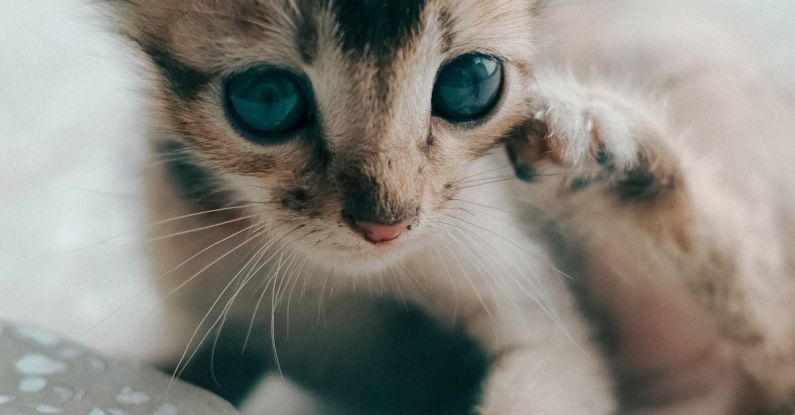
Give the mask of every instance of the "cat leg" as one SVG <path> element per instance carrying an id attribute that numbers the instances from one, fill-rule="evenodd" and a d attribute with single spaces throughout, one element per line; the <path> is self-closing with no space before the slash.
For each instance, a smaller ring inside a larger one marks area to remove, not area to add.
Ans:
<path id="1" fill-rule="evenodd" d="M 554 310 L 547 310 L 519 295 L 514 298 L 502 298 L 504 302 L 517 304 L 515 313 L 507 310 L 501 312 L 483 313 L 467 320 L 468 329 L 485 349 L 490 365 L 482 387 L 481 398 L 475 410 L 478 415 L 552 415 L 560 414 L 581 415 L 605 415 L 617 413 L 616 395 L 613 382 L 601 352 L 592 340 L 591 330 L 582 320 L 564 286 L 553 301 Z M 550 280 L 559 280 L 560 275 L 547 275 Z"/>
<path id="2" fill-rule="evenodd" d="M 592 360 L 582 357 L 582 352 L 559 341 L 535 345 L 527 345 L 507 351 L 496 360 L 486 381 L 481 403 L 477 409 L 477 413 L 483 415 L 546 415 L 561 414 L 604 415 L 616 413 L 614 394 L 605 375 Z"/>
<path id="3" fill-rule="evenodd" d="M 517 132 L 508 147 L 519 177 L 534 184 L 519 191 L 543 206 L 566 235 L 583 251 L 581 268 L 588 299 L 607 318 L 605 324 L 616 339 L 612 352 L 621 385 L 632 405 L 641 408 L 645 405 L 700 408 L 702 414 L 746 413 L 760 401 L 752 392 L 734 346 L 725 340 L 726 336 L 745 337 L 740 310 L 728 307 L 718 310 L 709 306 L 736 305 L 738 301 L 709 302 L 702 297 L 717 292 L 728 297 L 737 296 L 730 271 L 716 266 L 714 244 L 698 230 L 700 217 L 681 169 L 687 155 L 680 153 L 676 137 L 666 131 L 664 113 L 654 100 L 618 92 L 607 84 L 582 82 L 566 75 L 540 76 L 535 85 L 534 119 Z"/>

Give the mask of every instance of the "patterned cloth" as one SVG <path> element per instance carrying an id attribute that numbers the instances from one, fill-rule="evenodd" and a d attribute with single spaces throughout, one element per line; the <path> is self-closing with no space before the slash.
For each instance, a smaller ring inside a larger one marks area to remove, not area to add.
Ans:
<path id="1" fill-rule="evenodd" d="M 0 415 L 27 415 L 50 414 L 77 415 L 233 415 L 238 414 L 229 404 L 207 392 L 178 381 L 171 381 L 170 377 L 146 366 L 107 359 L 87 349 L 69 342 L 56 335 L 36 329 L 0 322 Z"/>

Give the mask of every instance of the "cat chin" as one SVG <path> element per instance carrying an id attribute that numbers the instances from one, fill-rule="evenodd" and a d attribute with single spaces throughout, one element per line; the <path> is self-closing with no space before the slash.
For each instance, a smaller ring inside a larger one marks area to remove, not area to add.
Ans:
<path id="1" fill-rule="evenodd" d="M 316 247 L 309 244 L 298 244 L 294 247 L 303 256 L 307 258 L 319 268 L 329 270 L 334 274 L 347 275 L 356 278 L 366 278 L 370 276 L 380 276 L 391 273 L 400 273 L 401 264 L 406 262 L 417 250 L 419 245 L 424 245 L 420 240 L 407 240 L 389 244 L 375 245 L 365 241 L 351 241 L 336 248 L 328 247 Z"/>

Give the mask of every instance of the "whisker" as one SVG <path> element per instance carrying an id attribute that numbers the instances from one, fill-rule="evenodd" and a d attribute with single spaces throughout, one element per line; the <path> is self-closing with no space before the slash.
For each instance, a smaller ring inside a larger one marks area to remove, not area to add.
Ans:
<path id="1" fill-rule="evenodd" d="M 480 292 L 480 289 L 475 285 L 473 280 L 469 276 L 467 270 L 463 266 L 463 265 L 458 257 L 447 244 L 441 244 L 451 255 L 460 271 L 462 276 L 466 279 L 472 290 L 474 294 L 486 312 L 489 316 L 493 316 L 492 311 L 483 297 Z M 444 228 L 438 228 L 448 234 L 452 238 L 453 238 L 448 229 Z"/>
<path id="2" fill-rule="evenodd" d="M 284 249 L 289 245 L 285 243 L 274 252 L 260 265 L 255 268 L 249 275 L 243 283 L 243 287 L 247 285 L 252 278 L 254 277 L 279 254 L 281 259 L 283 255 L 280 255 Z M 249 338 L 259 306 L 258 305 L 252 317 L 242 351 L 244 354 L 248 343 Z M 299 225 L 280 237 L 279 239 L 269 244 L 268 249 L 273 246 L 282 241 L 292 233 L 304 227 L 306 225 Z M 262 296 L 267 292 L 268 286 L 274 277 L 273 277 L 266 280 L 264 283 L 268 283 L 263 290 Z M 258 288 L 254 290 L 255 293 L 260 289 Z M 261 302 L 261 297 L 258 303 L 259 304 Z M 295 255 L 295 251 L 291 256 Z"/>
<path id="3" fill-rule="evenodd" d="M 446 262 L 435 244 L 432 244 L 432 246 L 447 277 L 454 292 L 454 307 L 452 319 L 453 321 L 457 321 L 458 310 L 459 304 L 459 294 L 457 285 L 454 280 L 450 271 L 447 266 Z"/>
<path id="4" fill-rule="evenodd" d="M 488 182 L 496 180 L 502 180 L 512 178 L 516 178 L 516 175 L 512 173 L 513 174 L 507 174 L 498 176 L 486 177 L 482 177 L 462 182 L 460 184 L 465 186 L 478 184 L 482 182 Z"/>
<path id="5" fill-rule="evenodd" d="M 190 346 L 193 342 L 199 330 L 204 324 L 211 313 L 217 306 L 222 297 L 242 273 L 242 269 L 228 282 L 211 306 L 210 308 L 198 325 L 190 339 L 189 338 L 188 346 L 182 356 L 177 366 L 179 372 L 174 376 L 179 377 L 196 354 L 208 336 L 211 330 L 217 325 L 220 320 L 220 315 L 210 327 L 210 331 L 206 335 L 202 337 L 194 351 L 186 361 L 185 357 Z M 282 240 L 293 232 L 305 226 L 303 225 L 299 225 L 289 232 L 282 236 L 278 241 Z M 273 257 L 272 255 L 268 260 L 257 269 L 257 271 L 266 265 Z M 245 287 L 246 283 L 245 281 L 238 289 L 236 293 L 237 294 Z M 267 230 L 264 230 L 254 237 L 258 237 L 267 232 Z M 232 249 L 236 251 L 242 244 Z M 225 253 L 224 256 L 229 255 L 232 251 Z M 285 243 L 280 250 L 286 246 Z M 196 277 L 195 276 L 190 278 L 191 280 Z M 173 291 L 179 290 L 179 287 Z M 235 294 L 232 299 L 236 298 Z M 278 254 L 278 250 L 274 255 Z M 215 263 L 221 259 L 217 259 Z M 172 375 L 172 382 L 174 378 Z M 250 239 L 245 242 L 251 241 Z M 183 367 L 179 369 L 181 365 Z"/>
<path id="6" fill-rule="evenodd" d="M 456 190 L 463 190 L 486 185 L 493 184 L 510 181 L 519 180 L 515 176 L 511 175 L 511 176 L 504 177 L 490 180 L 482 183 L 473 184 L 461 186 L 456 188 Z"/>
<path id="7" fill-rule="evenodd" d="M 407 281 L 411 284 L 411 287 L 414 292 L 421 292 L 425 290 L 421 280 L 417 279 L 416 275 L 409 270 L 404 263 L 399 262 L 394 265 L 400 269 L 406 277 Z"/>
<path id="8" fill-rule="evenodd" d="M 275 319 L 276 309 L 277 305 L 275 295 L 276 297 L 276 288 L 277 284 L 275 282 L 272 286 L 271 295 L 271 303 L 270 326 L 270 332 L 271 344 L 274 361 L 276 365 L 279 374 L 282 379 L 284 379 L 284 376 L 280 361 L 278 354 L 278 350 L 277 346 L 275 326 Z M 286 275 L 280 279 L 283 280 L 286 278 Z M 275 278 L 279 279 L 278 278 L 278 272 Z"/>
<path id="9" fill-rule="evenodd" d="M 450 215 L 449 217 L 456 220 L 463 222 L 473 227 L 477 228 L 486 232 L 508 243 L 512 246 L 529 255 L 535 258 L 539 258 L 539 255 L 533 252 L 529 251 L 525 248 L 520 246 L 513 241 L 503 236 L 496 233 L 489 229 L 453 215 Z M 555 271 L 556 271 L 564 275 L 567 275 L 556 268 L 555 267 Z"/>
<path id="10" fill-rule="evenodd" d="M 259 216 L 259 214 L 254 214 L 236 218 L 218 223 L 207 225 L 200 227 L 177 232 L 165 235 L 154 237 L 146 241 L 148 242 L 154 242 L 181 236 L 215 228 L 230 224 L 239 222 L 254 218 Z"/>
<path id="11" fill-rule="evenodd" d="M 464 203 L 485 209 L 495 211 L 499 213 L 514 217 L 520 219 L 524 219 L 524 217 L 518 213 L 514 212 L 494 206 L 465 199 L 457 198 L 452 198 L 448 200 L 457 202 Z"/>
<path id="12" fill-rule="evenodd" d="M 306 257 L 299 267 L 296 273 L 294 278 L 290 277 L 293 281 L 289 291 L 288 296 L 286 310 L 286 327 L 285 334 L 289 339 L 290 331 L 290 314 L 292 301 L 292 297 L 296 286 L 298 282 L 302 279 L 305 266 L 308 264 L 310 258 Z M 304 280 L 308 280 L 310 278 L 304 278 Z"/>
<path id="13" fill-rule="evenodd" d="M 512 168 L 512 164 L 508 164 L 503 166 L 489 169 L 475 173 L 452 182 L 453 185 L 463 183 L 471 180 L 479 176 L 508 168 Z"/>
<path id="14" fill-rule="evenodd" d="M 456 190 L 461 190 L 492 184 L 515 180 L 520 180 L 514 175 L 505 175 L 507 176 L 484 179 L 486 178 L 480 180 L 487 180 L 482 183 L 478 183 L 457 187 Z M 566 171 L 542 174 L 537 174 L 533 177 L 546 177 L 563 176 L 576 174 L 585 175 L 596 175 L 600 173 L 599 171 L 582 171 L 572 170 L 570 171 Z"/>
<path id="15" fill-rule="evenodd" d="M 571 342 L 580 350 L 584 351 L 582 345 L 577 342 L 563 324 L 558 314 L 553 309 L 525 287 L 520 281 L 516 274 L 506 268 L 500 260 L 492 256 L 492 258 L 497 265 L 501 267 L 523 293 L 531 299 L 535 304 L 539 306 L 542 310 Z M 460 227 L 458 231 L 466 230 L 472 235 L 478 237 L 482 243 L 478 244 L 479 246 L 489 248 L 498 253 L 501 251 L 491 244 L 489 240 L 476 233 L 466 229 L 465 227 Z M 510 257 L 503 258 L 511 261 L 519 275 L 526 275 Z M 535 283 L 531 277 L 525 280 L 530 282 L 536 290 L 543 291 L 539 285 Z M 525 319 L 524 315 L 521 311 L 517 309 L 523 319 Z M 555 268 L 550 266 L 550 268 L 556 271 L 561 272 Z M 482 251 L 488 253 L 488 248 Z"/>
<path id="16" fill-rule="evenodd" d="M 263 292 L 266 292 L 270 285 L 271 280 L 265 280 L 252 291 L 252 297 L 256 296 L 261 289 Z M 287 261 L 285 268 L 291 267 L 296 258 L 297 252 L 293 252 L 287 257 Z"/>
<path id="17" fill-rule="evenodd" d="M 404 307 L 407 303 L 407 299 L 401 287 L 400 283 L 402 279 L 395 277 L 397 278 L 387 278 L 391 281 L 394 288 L 398 295 L 399 301 L 401 306 Z M 392 270 L 394 266 L 389 266 L 389 269 Z"/>
<path id="18" fill-rule="evenodd" d="M 253 311 L 251 320 L 250 320 L 246 336 L 243 344 L 242 353 L 245 353 L 250 340 L 250 338 L 257 315 L 263 299 L 267 289 L 265 289 L 259 297 L 257 302 Z M 280 254 L 277 263 L 276 269 L 270 278 L 268 278 L 269 281 L 276 277 L 280 271 L 284 254 Z"/>
<path id="19" fill-rule="evenodd" d="M 450 238 L 450 240 L 457 244 L 460 248 L 470 253 L 468 258 L 474 260 L 478 273 L 483 277 L 483 281 L 485 281 L 489 287 L 492 293 L 491 299 L 498 298 L 495 288 L 492 282 L 496 282 L 493 277 L 489 272 L 489 268 L 482 262 L 476 252 L 472 250 L 472 248 L 458 238 L 446 228 L 446 232 Z M 440 221 L 438 222 L 449 227 L 454 230 L 457 229 L 449 224 Z M 501 307 L 501 303 L 497 302 L 498 312 Z"/>
<path id="20" fill-rule="evenodd" d="M 489 253 L 488 248 L 496 249 L 484 238 L 479 237 L 480 240 L 474 240 L 473 237 L 463 231 L 468 229 L 462 227 L 454 229 L 454 230 L 471 241 L 477 246 L 484 248 L 480 251 L 488 255 L 491 260 L 508 275 L 514 278 L 514 280 L 524 291 L 525 295 L 535 299 L 535 296 L 531 293 L 526 291 L 525 287 L 520 285 L 512 274 L 504 265 L 501 261 Z M 512 291 L 508 290 L 506 291 L 503 285 L 503 294 L 511 300 L 517 312 L 521 315 L 523 315 L 521 310 L 509 294 Z M 470 231 L 471 235 L 480 236 L 475 233 Z M 502 281 L 502 278 L 497 278 L 496 281 Z M 472 252 L 473 255 L 478 253 Z"/>
<path id="21" fill-rule="evenodd" d="M 78 248 L 70 253 L 75 253 L 98 246 L 111 241 L 130 234 L 152 228 L 162 225 L 185 219 L 222 212 L 249 208 L 255 206 L 254 204 L 246 204 L 242 205 L 228 206 L 228 207 L 205 210 L 158 221 L 143 226 L 128 230 L 124 232 L 99 241 L 86 247 Z"/>
<path id="22" fill-rule="evenodd" d="M 321 285 L 320 294 L 318 300 L 318 311 L 317 320 L 318 322 L 325 321 L 325 302 L 327 285 L 330 278 L 332 274 L 332 269 L 330 266 L 324 276 L 323 281 Z"/>
<path id="23" fill-rule="evenodd" d="M 88 329 L 88 331 L 92 330 L 99 326 L 137 299 L 148 289 L 152 287 L 165 278 L 205 252 L 245 232 L 262 225 L 261 223 L 255 223 L 250 226 L 221 239 L 206 247 L 199 251 L 169 270 L 155 277 L 152 282 L 146 284 L 131 297 L 119 306 L 114 309 L 107 315 Z"/>
<path id="24" fill-rule="evenodd" d="M 211 262 L 192 275 L 192 276 L 172 290 L 165 296 L 166 301 L 177 292 L 189 284 L 196 278 L 210 268 L 253 240 L 258 238 L 268 232 L 264 228 L 264 225 L 260 224 L 263 228 L 258 229 L 254 235 L 248 238 Z M 239 232 L 245 231 L 245 229 Z"/>
<path id="25" fill-rule="evenodd" d="M 263 245 L 256 254 L 256 259 L 253 263 L 244 279 L 246 281 L 253 277 L 254 271 L 262 259 L 267 253 L 268 245 Z M 241 355 L 245 354 L 254 323 L 254 318 L 256 314 L 259 307 L 259 301 L 256 306 L 243 343 L 241 351 Z"/>
<path id="26" fill-rule="evenodd" d="M 214 309 L 216 308 L 222 297 L 234 283 L 242 272 L 242 269 L 228 282 L 211 305 L 208 311 L 200 321 L 189 339 L 185 349 L 180 358 L 171 379 L 169 386 L 169 390 L 174 380 L 181 376 L 213 329 L 222 318 L 223 313 L 215 320 L 206 333 L 199 342 L 192 353 L 188 355 L 191 346 L 194 342 L 198 333 L 205 323 Z M 211 265 L 219 261 L 249 242 L 266 233 L 268 231 L 263 229 L 255 234 L 253 237 L 247 239 L 242 243 L 234 247 L 214 261 Z M 175 289 L 165 297 L 168 298 L 182 287 L 186 285 L 210 266 L 204 268 Z"/>

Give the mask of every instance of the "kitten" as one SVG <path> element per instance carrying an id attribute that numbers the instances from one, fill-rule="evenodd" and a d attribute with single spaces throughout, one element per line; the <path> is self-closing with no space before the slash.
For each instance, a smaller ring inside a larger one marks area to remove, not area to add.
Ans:
<path id="1" fill-rule="evenodd" d="M 612 380 L 567 287 L 569 277 L 555 268 L 527 212 L 513 207 L 510 164 L 501 150 L 506 139 L 529 119 L 538 6 L 531 0 L 322 0 L 110 0 L 126 35 L 149 57 L 156 86 L 152 91 L 157 124 L 152 136 L 153 149 L 164 159 L 149 170 L 149 188 L 157 239 L 152 248 L 163 289 L 174 311 L 170 318 L 185 321 L 174 328 L 177 374 L 214 331 L 230 326 L 215 342 L 232 342 L 323 393 L 331 393 L 325 373 L 346 358 L 352 363 L 340 370 L 368 391 L 378 387 L 357 379 L 369 375 L 375 384 L 386 382 L 388 361 L 400 362 L 403 343 L 371 340 L 396 321 L 378 303 L 392 298 L 414 305 L 441 325 L 462 331 L 482 352 L 487 366 L 475 406 L 479 414 L 610 414 L 616 410 Z M 437 382 L 419 378 L 419 392 L 457 382 L 455 375 Z M 357 366 L 373 347 L 381 353 Z M 412 413 L 443 413 L 431 406 Z M 348 386 L 337 378 L 337 392 Z M 328 322 L 315 324 L 324 311 Z"/>
<path id="2" fill-rule="evenodd" d="M 795 102 L 758 62 L 763 61 L 728 28 L 700 13 L 690 4 L 614 1 L 557 8 L 545 22 L 557 29 L 537 58 L 546 62 L 565 62 L 569 71 L 540 71 L 532 87 L 534 120 L 518 133 L 509 148 L 519 176 L 533 183 L 523 191 L 526 197 L 550 211 L 573 251 L 581 252 L 575 272 L 591 307 L 603 314 L 614 343 L 610 354 L 630 407 L 649 414 L 648 405 L 659 404 L 658 414 L 744 414 L 783 410 L 795 395 L 795 254 L 795 170 L 794 121 Z M 583 173 L 562 176 L 555 173 L 574 169 Z"/>
<path id="3" fill-rule="evenodd" d="M 276 339 L 277 329 L 251 339 L 266 354 L 278 349 L 282 361 L 299 362 L 333 351 L 350 351 L 359 326 L 388 327 L 377 306 L 339 291 L 355 284 L 409 300 L 440 321 L 462 328 L 484 350 L 489 366 L 478 404 L 479 413 L 612 413 L 611 383 L 563 281 L 530 222 L 540 222 L 515 206 L 514 194 L 542 205 L 567 244 L 574 285 L 582 285 L 586 305 L 602 313 L 613 338 L 609 350 L 629 406 L 647 414 L 647 406 L 661 403 L 663 413 L 704 414 L 747 413 L 785 405 L 794 390 L 791 308 L 792 235 L 791 146 L 784 142 L 793 128 L 786 111 L 793 104 L 761 76 L 751 53 L 721 28 L 688 13 L 651 10 L 653 3 L 614 2 L 549 8 L 546 24 L 560 28 L 549 48 L 540 52 L 538 5 L 528 1 L 292 2 L 143 1 L 118 3 L 127 33 L 155 63 L 159 125 L 153 141 L 176 159 L 151 172 L 155 220 L 188 214 L 183 220 L 164 223 L 178 233 L 197 228 L 190 243 L 168 241 L 157 252 L 164 272 L 180 265 L 163 284 L 181 294 L 180 310 L 194 328 L 178 344 L 195 345 L 213 322 L 247 323 L 254 309 L 256 328 L 283 324 L 284 307 L 295 320 L 290 339 Z M 333 285 L 337 290 L 329 331 L 311 331 L 316 308 L 310 300 L 289 306 L 298 279 L 301 290 L 324 300 Z M 519 175 L 535 182 L 530 189 L 494 179 L 502 163 L 493 152 L 508 136 Z M 664 93 L 668 107 L 632 88 L 618 88 L 608 80 L 642 76 L 645 89 Z M 577 72 L 595 71 L 603 76 L 582 77 L 538 68 L 557 61 Z M 477 78 L 477 94 L 455 82 L 466 76 Z M 766 146 L 745 138 L 762 136 Z"/>

